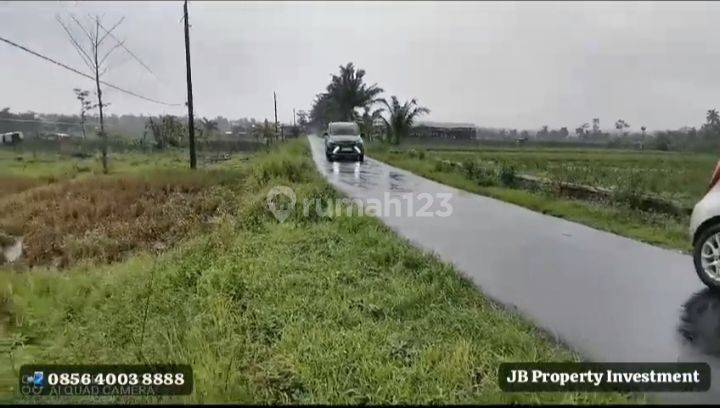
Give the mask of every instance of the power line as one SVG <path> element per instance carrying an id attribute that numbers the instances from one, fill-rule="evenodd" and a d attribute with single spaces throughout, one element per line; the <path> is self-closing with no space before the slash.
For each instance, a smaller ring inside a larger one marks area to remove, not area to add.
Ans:
<path id="1" fill-rule="evenodd" d="M 108 30 L 101 24 L 98 25 L 104 30 L 108 36 L 117 42 L 121 48 L 122 48 L 146 70 L 151 74 L 157 79 L 161 79 L 150 69 L 148 65 L 143 62 L 140 58 L 124 45 L 124 43 L 120 41 L 117 37 Z"/>
<path id="2" fill-rule="evenodd" d="M 59 15 L 56 15 L 56 19 L 61 26 L 67 34 L 71 42 L 75 48 L 81 58 L 86 65 L 89 69 L 93 69 L 92 64 L 92 60 L 90 57 L 79 44 L 74 37 L 69 29 L 62 20 Z"/>
<path id="3" fill-rule="evenodd" d="M 91 80 L 95 80 L 95 78 L 63 63 L 57 61 L 51 58 L 29 49 L 21 45 L 0 36 L 0 41 L 2 41 L 38 57 L 68 70 Z M 136 93 L 119 87 L 113 84 L 100 80 L 100 83 L 111 88 L 132 96 L 151 102 L 168 106 L 182 106 L 185 104 L 177 103 L 170 103 L 161 101 L 140 95 Z"/>
<path id="4" fill-rule="evenodd" d="M 20 119 L 4 118 L 0 118 L 0 122 L 16 122 L 27 123 L 50 124 L 56 124 L 71 125 L 75 125 L 79 126 L 82 124 L 79 122 L 74 122 L 54 121 L 50 120 L 32 119 Z M 92 123 L 97 123 L 95 122 L 89 122 Z"/>
<path id="5" fill-rule="evenodd" d="M 41 125 L 49 124 L 52 125 L 63 125 L 79 127 L 82 126 L 82 122 L 75 122 L 57 121 L 41 119 L 20 119 L 0 118 L 0 123 L 8 122 L 27 123 L 31 123 Z M 97 119 L 97 115 L 91 120 L 86 120 L 85 125 L 90 125 L 99 126 L 99 122 Z M 111 128 L 118 128 L 122 126 L 115 123 L 109 123 L 105 125 Z"/>

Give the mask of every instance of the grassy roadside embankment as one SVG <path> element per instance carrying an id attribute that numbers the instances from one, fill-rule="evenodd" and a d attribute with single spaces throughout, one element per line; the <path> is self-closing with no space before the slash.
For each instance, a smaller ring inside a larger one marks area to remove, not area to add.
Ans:
<path id="1" fill-rule="evenodd" d="M 504 394 L 497 387 L 497 368 L 503 361 L 568 361 L 578 359 L 520 318 L 488 301 L 450 267 L 405 243 L 374 218 L 353 216 L 323 217 L 311 210 L 309 218 L 301 215 L 303 199 L 334 198 L 336 194 L 315 171 L 305 141 L 295 141 L 246 161 L 230 160 L 214 170 L 231 174 L 232 205 L 225 205 L 209 231 L 198 231 L 160 255 L 140 248 L 126 259 L 112 263 L 79 263 L 63 269 L 53 266 L 40 266 L 20 272 L 0 266 L 0 314 L 6 339 L 1 364 L 5 397 L 13 398 L 17 367 L 23 363 L 191 363 L 195 372 L 195 387 L 192 396 L 160 399 L 104 398 L 101 402 L 359 403 L 595 403 L 628 402 L 627 396 L 610 393 L 602 394 L 564 393 Z M 266 209 L 266 193 L 277 184 L 292 187 L 298 198 L 295 212 L 283 223 L 278 223 Z M 88 402 L 88 398 L 65 398 L 56 402 Z"/>
<path id="2" fill-rule="evenodd" d="M 632 202 L 641 194 L 650 194 L 673 200 L 688 208 L 701 196 L 714 163 L 711 155 L 694 155 L 652 152 L 638 153 L 607 151 L 578 151 L 574 149 L 539 149 L 532 151 L 521 149 L 506 149 L 467 151 L 436 151 L 392 149 L 382 145 L 374 145 L 367 153 L 374 158 L 444 184 L 518 205 L 546 214 L 578 222 L 596 228 L 663 247 L 687 252 L 691 249 L 687 233 L 688 213 L 670 215 L 662 212 L 642 210 L 633 207 Z M 572 198 L 561 194 L 553 182 L 570 182 L 614 189 L 612 199 L 603 201 Z M 514 176 L 520 173 L 547 178 L 552 181 L 546 188 L 522 189 Z M 447 166 L 447 161 L 465 164 L 463 168 Z"/>

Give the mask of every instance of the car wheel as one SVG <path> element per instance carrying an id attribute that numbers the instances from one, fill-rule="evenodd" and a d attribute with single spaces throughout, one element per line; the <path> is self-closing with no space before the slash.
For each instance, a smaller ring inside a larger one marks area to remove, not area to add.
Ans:
<path id="1" fill-rule="evenodd" d="M 700 236 L 696 241 L 693 253 L 694 262 L 697 274 L 704 284 L 713 289 L 720 289 L 720 224 L 711 227 L 702 232 Z"/>
<path id="2" fill-rule="evenodd" d="M 333 156 L 330 154 L 326 154 L 326 159 L 330 162 L 334 161 L 333 160 Z"/>
<path id="3" fill-rule="evenodd" d="M 358 161 L 360 162 L 364 162 L 364 154 L 362 154 L 358 156 Z"/>

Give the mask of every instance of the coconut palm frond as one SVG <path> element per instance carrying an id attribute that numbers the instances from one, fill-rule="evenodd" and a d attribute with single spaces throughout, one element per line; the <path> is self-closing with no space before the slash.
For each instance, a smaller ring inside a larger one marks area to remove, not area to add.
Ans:
<path id="1" fill-rule="evenodd" d="M 416 118 L 424 114 L 427 114 L 431 111 L 425 107 L 417 106 L 417 99 L 412 99 L 401 104 L 396 96 L 392 96 L 390 100 L 379 98 L 377 102 L 383 106 L 382 111 L 387 113 L 388 118 L 382 117 L 386 125 L 388 132 L 389 140 L 394 143 L 398 144 L 402 137 L 408 136 Z"/>

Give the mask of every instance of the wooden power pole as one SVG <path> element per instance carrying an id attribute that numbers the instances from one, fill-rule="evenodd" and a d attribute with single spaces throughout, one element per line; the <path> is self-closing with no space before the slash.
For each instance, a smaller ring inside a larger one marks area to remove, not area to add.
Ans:
<path id="1" fill-rule="evenodd" d="M 296 111 L 294 107 L 293 109 L 293 127 L 297 126 L 296 125 Z"/>
<path id="2" fill-rule="evenodd" d="M 195 132 L 193 110 L 193 99 L 192 90 L 191 69 L 190 48 L 189 37 L 189 31 L 188 8 L 187 0 L 184 1 L 184 25 L 185 41 L 186 61 L 187 83 L 187 90 L 188 98 L 187 102 L 188 112 L 188 123 L 190 160 L 190 165 L 191 169 L 196 169 Z"/>
<path id="3" fill-rule="evenodd" d="M 273 92 L 274 100 L 274 108 L 275 128 L 275 136 L 277 140 L 278 134 L 278 127 L 277 108 L 277 103 L 276 92 Z"/>

